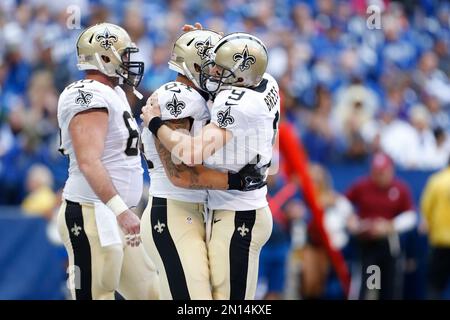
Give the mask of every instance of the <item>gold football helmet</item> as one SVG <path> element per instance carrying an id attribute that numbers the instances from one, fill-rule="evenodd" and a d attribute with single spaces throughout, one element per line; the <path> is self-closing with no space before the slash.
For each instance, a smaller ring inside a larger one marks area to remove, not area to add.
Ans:
<path id="1" fill-rule="evenodd" d="M 79 70 L 97 70 L 110 77 L 120 77 L 124 82 L 133 87 L 137 87 L 142 79 L 144 68 L 144 63 L 139 61 L 131 61 L 131 53 L 135 53 L 139 51 L 136 45 L 132 42 L 130 37 L 126 31 L 119 26 L 109 23 L 101 23 L 89 27 L 81 33 L 77 41 L 77 52 L 78 62 L 77 66 Z"/>
<path id="2" fill-rule="evenodd" d="M 268 62 L 268 55 L 266 47 L 261 40 L 254 36 L 246 33 L 231 33 L 220 40 L 210 52 L 208 61 L 202 65 L 201 75 L 201 79 L 200 83 L 203 89 L 213 93 L 217 92 L 223 85 L 229 85 L 245 87 L 250 87 L 257 86 L 261 81 L 266 70 Z"/>
<path id="3" fill-rule="evenodd" d="M 191 81 L 192 81 L 197 88 L 202 89 L 200 85 L 200 75 L 201 67 L 208 57 L 209 52 L 220 39 L 222 37 L 217 33 L 210 30 L 203 29 L 201 30 L 195 30 L 184 33 L 175 41 L 172 51 L 171 57 L 168 63 L 169 64 L 169 68 L 187 77 Z"/>

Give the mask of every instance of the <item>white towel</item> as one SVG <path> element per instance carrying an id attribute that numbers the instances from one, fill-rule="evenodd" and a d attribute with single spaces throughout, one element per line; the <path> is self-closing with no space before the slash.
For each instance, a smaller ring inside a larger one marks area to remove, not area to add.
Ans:
<path id="1" fill-rule="evenodd" d="M 106 205 L 101 202 L 95 202 L 95 216 L 99 238 L 101 246 L 104 247 L 117 244 L 122 244 L 119 228 L 116 218 L 114 214 Z"/>

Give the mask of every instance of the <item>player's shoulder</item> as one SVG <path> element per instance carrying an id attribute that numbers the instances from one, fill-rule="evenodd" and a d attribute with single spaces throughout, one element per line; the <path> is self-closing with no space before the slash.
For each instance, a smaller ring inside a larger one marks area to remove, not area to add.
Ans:
<path id="1" fill-rule="evenodd" d="M 216 96 L 211 110 L 212 122 L 217 124 L 221 128 L 234 129 L 232 128 L 243 129 L 247 127 L 250 119 L 254 118 L 252 110 L 249 109 L 253 107 L 247 108 L 249 105 L 243 97 L 245 93 L 242 87 L 231 87 L 220 91 Z"/>
<path id="2" fill-rule="evenodd" d="M 279 89 L 279 86 L 275 78 L 266 72 L 258 85 L 254 87 L 249 88 L 245 88 L 246 91 L 248 91 L 250 96 L 265 96 L 268 92 L 274 88 L 278 93 Z"/>
<path id="3" fill-rule="evenodd" d="M 252 88 L 244 87 L 233 86 L 220 91 L 216 96 L 214 100 L 214 105 L 221 106 L 221 105 L 230 106 L 241 105 L 245 104 L 248 110 L 254 109 L 258 109 L 260 104 L 264 104 L 268 93 L 274 88 L 276 92 L 273 93 L 273 95 L 278 95 L 279 88 L 278 84 L 274 78 L 269 74 L 265 73 L 261 82 L 256 86 Z"/>
<path id="4" fill-rule="evenodd" d="M 263 79 L 267 80 L 268 84 L 274 85 L 278 88 L 279 86 L 277 81 L 273 76 L 268 73 L 266 73 L 263 75 Z"/>
<path id="5" fill-rule="evenodd" d="M 89 79 L 85 79 L 83 80 L 75 81 L 66 87 L 61 94 L 58 101 L 58 114 L 64 116 L 69 116 L 88 109 L 95 108 L 105 108 L 110 109 L 110 105 L 111 105 L 109 97 L 114 93 L 113 89 L 99 82 Z"/>
<path id="6" fill-rule="evenodd" d="M 100 82 L 96 81 L 92 79 L 83 79 L 71 83 L 71 84 L 67 85 L 63 91 L 62 94 L 68 95 L 73 94 L 77 94 L 80 90 L 83 91 L 102 93 L 107 93 L 111 91 L 113 89 L 108 86 Z"/>
<path id="7" fill-rule="evenodd" d="M 171 101 L 174 96 L 178 99 L 183 99 L 187 100 L 191 103 L 196 102 L 206 103 L 207 96 L 201 94 L 193 87 L 177 81 L 171 81 L 159 87 L 156 91 L 158 98 L 160 102 L 164 102 Z"/>
<path id="8" fill-rule="evenodd" d="M 270 74 L 268 73 L 264 73 L 264 74 L 261 81 L 258 86 L 255 87 L 258 88 L 264 88 L 274 86 L 278 89 L 279 87 L 277 80 Z M 264 90 L 260 90 L 258 91 L 262 91 Z"/>
<path id="9" fill-rule="evenodd" d="M 241 114 L 246 114 L 248 110 L 242 110 L 246 108 L 241 107 L 245 104 L 245 100 L 243 97 L 245 93 L 244 88 L 238 87 L 232 87 L 220 91 L 215 97 L 212 108 L 212 113 L 227 110 L 228 113 L 233 110 L 237 110 L 236 112 L 243 113 Z"/>
<path id="10" fill-rule="evenodd" d="M 265 73 L 262 79 L 259 84 L 253 87 L 233 87 L 235 94 L 239 94 L 241 91 L 243 101 L 256 101 L 263 102 L 269 93 L 274 96 L 279 94 L 279 87 L 277 82 L 274 77 L 267 73 Z"/>
<path id="11" fill-rule="evenodd" d="M 89 104 L 93 100 L 101 99 L 109 95 L 112 89 L 105 85 L 97 81 L 90 79 L 82 79 L 84 80 L 79 80 L 72 83 L 67 86 L 66 87 L 61 94 L 59 100 L 65 103 L 84 104 Z"/>
<path id="12" fill-rule="evenodd" d="M 191 117 L 198 120 L 209 118 L 209 114 L 206 102 L 208 97 L 201 94 L 193 87 L 187 85 L 181 82 L 173 81 L 165 84 L 158 88 L 155 92 L 157 95 L 161 110 L 161 116 L 163 120 L 176 119 Z"/>

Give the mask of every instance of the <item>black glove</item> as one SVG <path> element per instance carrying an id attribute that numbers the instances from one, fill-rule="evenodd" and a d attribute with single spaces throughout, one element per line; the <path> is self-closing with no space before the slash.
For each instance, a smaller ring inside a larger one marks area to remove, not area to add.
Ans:
<path id="1" fill-rule="evenodd" d="M 260 168 L 257 167 L 257 164 L 250 162 L 239 171 L 240 172 L 234 173 L 228 172 L 228 190 L 252 191 L 264 187 L 266 184 L 266 172 L 270 164 L 268 164 Z"/>

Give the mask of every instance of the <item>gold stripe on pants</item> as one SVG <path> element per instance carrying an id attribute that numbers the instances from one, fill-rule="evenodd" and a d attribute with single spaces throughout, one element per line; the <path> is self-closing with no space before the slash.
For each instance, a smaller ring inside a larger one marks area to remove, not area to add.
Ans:
<path id="1" fill-rule="evenodd" d="M 270 236 L 272 231 L 272 215 L 268 206 L 260 209 L 244 211 L 213 210 L 211 239 L 208 244 L 208 252 L 210 267 L 213 296 L 214 300 L 252 300 L 255 296 L 258 275 L 259 257 L 262 246 L 266 243 Z"/>
<path id="2" fill-rule="evenodd" d="M 94 204 L 81 204 L 64 200 L 58 214 L 58 230 L 68 254 L 69 258 L 69 287 L 73 299 L 81 300 L 100 299 L 113 300 L 116 289 L 125 299 L 159 299 L 158 278 L 154 264 L 146 254 L 143 246 L 133 247 L 126 245 L 113 245 L 102 247 L 99 239 L 94 210 Z M 122 242 L 125 243 L 123 232 L 121 232 Z"/>
<path id="3" fill-rule="evenodd" d="M 187 300 L 192 299 L 212 299 L 210 283 L 207 250 L 205 239 L 205 227 L 203 213 L 203 203 L 191 203 L 156 197 L 150 197 L 148 205 L 141 219 L 141 236 L 146 250 L 158 268 L 161 293 L 161 299 Z"/>

